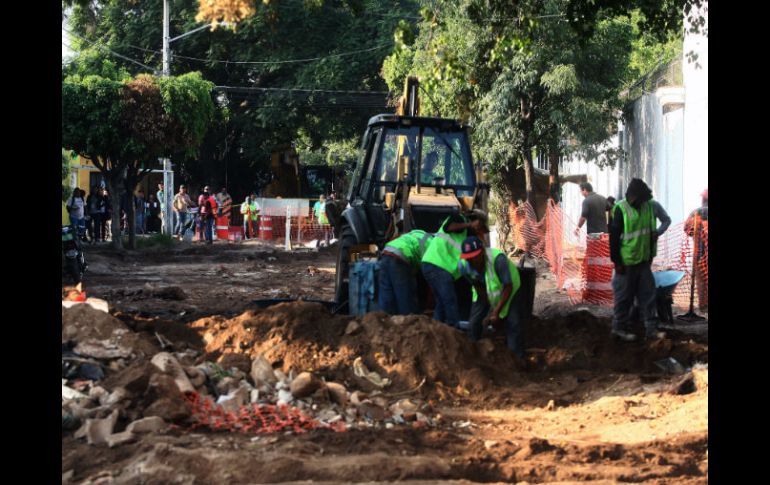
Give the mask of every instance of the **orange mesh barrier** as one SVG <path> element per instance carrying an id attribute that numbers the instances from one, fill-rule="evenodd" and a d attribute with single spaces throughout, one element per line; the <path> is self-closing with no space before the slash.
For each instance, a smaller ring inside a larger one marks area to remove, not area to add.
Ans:
<path id="1" fill-rule="evenodd" d="M 340 421 L 328 424 L 316 420 L 306 415 L 298 408 L 281 405 L 255 404 L 240 406 L 237 411 L 228 411 L 216 404 L 209 397 L 204 397 L 197 393 L 186 393 L 185 398 L 191 409 L 193 423 L 191 428 L 208 428 L 212 430 L 247 433 L 264 434 L 289 431 L 300 434 L 315 429 L 329 429 L 339 432 L 343 432 L 347 430 L 345 423 Z"/>
<path id="2" fill-rule="evenodd" d="M 611 283 L 614 266 L 610 260 L 609 239 L 607 234 L 590 239 L 583 230 L 577 237 L 574 233 L 577 223 L 566 218 L 560 206 L 549 200 L 545 217 L 540 221 L 536 221 L 535 212 L 529 202 L 518 206 L 510 204 L 509 218 L 516 247 L 536 257 L 543 257 L 548 261 L 551 272 L 555 275 L 558 288 L 566 292 L 573 304 L 586 303 L 611 306 L 613 302 Z M 676 288 L 673 294 L 674 305 L 683 308 L 689 307 L 693 265 L 695 257 L 695 303 L 700 309 L 708 305 L 708 223 L 698 218 L 687 223 L 672 224 L 657 242 L 657 255 L 653 262 L 653 271 L 672 270 L 683 271 L 685 275 Z"/>

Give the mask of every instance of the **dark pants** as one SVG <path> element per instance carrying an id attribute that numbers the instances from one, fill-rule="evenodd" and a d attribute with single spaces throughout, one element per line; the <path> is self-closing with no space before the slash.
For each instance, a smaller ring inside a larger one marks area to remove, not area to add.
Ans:
<path id="1" fill-rule="evenodd" d="M 91 221 L 92 241 L 96 241 L 103 240 L 102 228 L 103 214 L 99 213 L 91 213 Z"/>
<path id="2" fill-rule="evenodd" d="M 514 296 L 509 307 L 509 311 L 503 322 L 507 342 L 507 346 L 518 358 L 524 358 L 524 333 L 521 316 L 523 296 L 523 292 L 519 290 Z M 478 300 L 472 303 L 469 322 L 471 339 L 477 341 L 482 338 L 484 329 L 482 323 L 485 317 L 489 315 L 491 308 L 487 301 Z"/>
<path id="3" fill-rule="evenodd" d="M 207 242 L 213 242 L 213 233 L 214 221 L 215 223 L 214 217 L 210 217 L 205 214 L 201 220 L 201 230 L 202 234 Z"/>
<path id="4" fill-rule="evenodd" d="M 393 257 L 383 256 L 380 260 L 378 302 L 380 309 L 392 315 L 405 315 L 418 313 L 416 276 L 410 265 Z"/>
<path id="5" fill-rule="evenodd" d="M 644 322 L 647 336 L 654 334 L 657 330 L 656 288 L 650 262 L 646 262 L 635 265 L 625 267 L 625 274 L 621 275 L 616 272 L 613 276 L 612 284 L 614 299 L 614 307 L 612 325 L 613 330 L 620 331 L 629 331 L 629 322 L 636 298 L 638 303 L 640 315 Z"/>
<path id="6" fill-rule="evenodd" d="M 457 297 L 454 285 L 454 279 L 449 272 L 439 267 L 429 263 L 422 263 L 422 271 L 427 283 L 431 287 L 435 300 L 435 308 L 433 318 L 454 327 L 459 325 L 460 316 Z"/>

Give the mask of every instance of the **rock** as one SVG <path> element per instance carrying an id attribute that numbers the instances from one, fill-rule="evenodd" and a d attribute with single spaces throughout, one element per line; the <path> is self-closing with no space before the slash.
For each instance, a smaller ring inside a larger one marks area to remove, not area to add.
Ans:
<path id="1" fill-rule="evenodd" d="M 109 436 L 111 435 L 118 418 L 118 411 L 114 410 L 107 418 L 101 419 L 87 419 L 84 426 L 84 431 L 88 444 L 92 445 L 106 443 Z"/>
<path id="2" fill-rule="evenodd" d="M 197 388 L 203 385 L 206 381 L 207 377 L 205 373 L 199 368 L 190 366 L 185 368 L 185 371 L 192 385 Z"/>
<path id="3" fill-rule="evenodd" d="M 115 344 L 110 340 L 91 340 L 81 342 L 72 350 L 76 353 L 82 356 L 91 357 L 97 359 L 106 359 L 127 358 L 131 356 L 132 352 L 131 348 Z"/>
<path id="4" fill-rule="evenodd" d="M 360 391 L 354 391 L 350 396 L 350 402 L 355 405 L 359 405 L 368 398 L 367 394 Z"/>
<path id="5" fill-rule="evenodd" d="M 420 422 L 424 422 L 429 424 L 430 422 L 429 418 L 425 415 L 423 413 L 417 412 L 416 415 L 416 420 Z"/>
<path id="6" fill-rule="evenodd" d="M 347 405 L 348 401 L 348 395 L 347 390 L 344 385 L 334 382 L 330 382 L 326 384 L 326 389 L 329 391 L 331 400 L 335 403 L 343 406 Z"/>
<path id="7" fill-rule="evenodd" d="M 351 320 L 347 326 L 345 331 L 345 335 L 354 335 L 359 332 L 362 327 L 360 323 L 356 320 Z"/>
<path id="8" fill-rule="evenodd" d="M 162 398 L 157 400 L 144 410 L 143 417 L 158 416 L 166 421 L 173 422 L 179 422 L 189 417 L 191 413 L 189 407 L 183 399 Z"/>
<path id="9" fill-rule="evenodd" d="M 386 429 L 390 429 L 394 428 L 394 424 L 389 422 L 385 424 Z"/>
<path id="10" fill-rule="evenodd" d="M 278 399 L 276 404 L 280 405 L 283 404 L 289 404 L 293 401 L 293 397 L 290 391 L 284 390 L 283 389 L 278 391 Z"/>
<path id="11" fill-rule="evenodd" d="M 217 359 L 217 363 L 224 369 L 229 369 L 233 367 L 246 374 L 251 372 L 252 363 L 251 359 L 248 355 L 241 353 L 235 353 L 229 352 L 224 354 Z"/>
<path id="12" fill-rule="evenodd" d="M 181 365 L 174 356 L 167 352 L 161 352 L 154 355 L 150 362 L 162 371 L 172 376 L 177 386 L 181 392 L 194 392 L 195 388 L 190 381 Z"/>
<path id="13" fill-rule="evenodd" d="M 296 398 L 303 398 L 310 395 L 323 386 L 323 381 L 312 373 L 308 372 L 302 372 L 291 382 L 290 387 L 291 394 Z"/>
<path id="14" fill-rule="evenodd" d="M 100 386 L 93 386 L 88 393 L 88 397 L 100 402 L 104 398 L 110 393 L 107 390 Z"/>
<path id="15" fill-rule="evenodd" d="M 498 445 L 498 441 L 492 440 L 485 440 L 484 443 L 485 448 L 488 450 Z"/>
<path id="16" fill-rule="evenodd" d="M 479 340 L 476 344 L 478 349 L 482 356 L 487 356 L 494 351 L 494 344 L 491 339 L 487 338 Z"/>
<path id="17" fill-rule="evenodd" d="M 119 402 L 129 398 L 130 396 L 128 392 L 125 388 L 119 387 L 109 394 L 105 396 L 99 400 L 100 404 L 106 406 L 110 406 L 119 403 Z"/>
<path id="18" fill-rule="evenodd" d="M 396 325 L 402 325 L 405 323 L 406 317 L 405 315 L 395 315 L 390 318 L 391 322 Z"/>
<path id="19" fill-rule="evenodd" d="M 62 476 L 62 484 L 70 483 L 70 482 L 74 475 L 74 471 L 75 470 L 71 469 L 61 474 L 63 475 Z"/>
<path id="20" fill-rule="evenodd" d="M 113 389 L 117 387 L 122 387 L 134 395 L 140 395 L 144 393 L 148 386 L 150 380 L 153 375 L 159 373 L 159 369 L 149 362 L 145 361 L 133 363 L 120 373 L 112 375 L 104 381 L 104 385 L 108 388 Z"/>
<path id="21" fill-rule="evenodd" d="M 158 288 L 151 291 L 151 294 L 153 297 L 167 300 L 175 300 L 179 301 L 184 300 L 188 297 L 187 296 L 183 289 L 177 286 L 167 286 L 169 287 Z"/>
<path id="22" fill-rule="evenodd" d="M 376 404 L 378 406 L 383 408 L 384 409 L 388 407 L 388 400 L 385 398 L 381 396 L 376 396 L 371 398 L 372 403 Z"/>
<path id="23" fill-rule="evenodd" d="M 259 387 L 265 384 L 269 384 L 271 385 L 276 383 L 277 379 L 270 363 L 265 357 L 260 354 L 251 362 L 250 373 L 255 387 Z"/>
<path id="24" fill-rule="evenodd" d="M 107 437 L 106 441 L 109 448 L 135 440 L 135 435 L 129 431 L 123 431 L 125 432 L 117 433 L 113 434 Z"/>
<path id="25" fill-rule="evenodd" d="M 695 392 L 696 390 L 696 385 L 693 373 L 688 373 L 671 386 L 669 393 L 677 395 L 683 395 Z"/>
<path id="26" fill-rule="evenodd" d="M 388 407 L 392 414 L 404 416 L 405 414 L 415 415 L 419 409 L 418 405 L 409 399 L 402 399 Z"/>
<path id="27" fill-rule="evenodd" d="M 274 369 L 274 374 L 277 380 L 280 381 L 290 381 L 289 377 L 280 369 Z"/>
<path id="28" fill-rule="evenodd" d="M 359 413 L 363 416 L 367 416 L 372 419 L 378 421 L 385 419 L 385 410 L 381 407 L 375 404 L 366 402 L 358 406 Z"/>
<path id="29" fill-rule="evenodd" d="M 236 412 L 239 408 L 247 403 L 249 396 L 249 390 L 245 387 L 239 387 L 228 394 L 220 397 L 216 403 L 222 406 L 223 410 Z"/>
<path id="30" fill-rule="evenodd" d="M 320 386 L 310 397 L 310 398 L 314 404 L 314 406 L 318 404 L 324 405 L 331 402 L 330 392 L 324 386 Z"/>
<path id="31" fill-rule="evenodd" d="M 554 400 L 549 400 L 545 408 L 548 411 L 554 411 L 556 406 Z"/>
<path id="32" fill-rule="evenodd" d="M 165 428 L 166 424 L 163 419 L 158 416 L 150 416 L 132 422 L 127 426 L 126 431 L 136 434 L 150 433 L 159 431 Z"/>
<path id="33" fill-rule="evenodd" d="M 254 403 L 258 402 L 260 394 L 259 390 L 253 388 L 250 392 L 250 403 Z"/>

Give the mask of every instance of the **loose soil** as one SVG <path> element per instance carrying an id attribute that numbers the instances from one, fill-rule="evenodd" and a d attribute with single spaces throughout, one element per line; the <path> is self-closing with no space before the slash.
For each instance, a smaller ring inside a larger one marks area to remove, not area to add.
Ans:
<path id="1" fill-rule="evenodd" d="M 146 374 L 147 359 L 161 348 L 157 333 L 179 353 L 189 349 L 200 353 L 185 366 L 209 359 L 238 366 L 259 353 L 285 372 L 311 371 L 329 381 L 341 382 L 351 389 L 370 391 L 377 387 L 354 373 L 353 362 L 359 356 L 368 369 L 392 380 L 382 393 L 427 400 L 438 415 L 438 426 L 356 429 L 340 433 L 322 430 L 296 435 L 255 436 L 215 432 L 190 431 L 183 425 L 163 434 L 145 435 L 138 441 L 114 447 L 91 446 L 62 431 L 62 473 L 72 471 L 71 483 L 170 483 L 201 484 L 412 481 L 416 483 L 526 482 L 531 483 L 708 483 L 708 369 L 708 343 L 707 326 L 682 326 L 670 332 L 667 339 L 649 343 L 622 344 L 609 339 L 610 318 L 605 308 L 571 306 L 549 276 L 539 276 L 535 314 L 526 331 L 530 370 L 518 371 L 502 339 L 495 337 L 472 344 L 463 333 L 423 316 L 391 317 L 378 311 L 362 317 L 332 315 L 323 304 L 301 301 L 260 308 L 253 300 L 276 298 L 333 299 L 335 249 L 289 253 L 254 242 L 237 245 L 181 245 L 159 252 L 130 252 L 118 257 L 101 247 L 87 252 L 90 266 L 83 286 L 89 297 L 108 299 L 113 317 L 75 309 L 63 311 L 64 327 L 74 338 L 112 339 L 116 328 L 123 344 L 137 350 L 129 366 L 106 369 L 105 390 L 128 384 Z M 670 356 L 694 371 L 696 390 L 683 396 L 669 391 L 681 377 L 666 375 L 654 363 Z"/>

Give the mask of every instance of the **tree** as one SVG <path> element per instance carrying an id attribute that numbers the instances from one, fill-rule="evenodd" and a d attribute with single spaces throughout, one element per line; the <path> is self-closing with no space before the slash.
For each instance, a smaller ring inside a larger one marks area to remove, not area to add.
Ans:
<path id="1" fill-rule="evenodd" d="M 255 3 L 255 14 L 240 22 L 234 30 L 226 28 L 200 32 L 173 43 L 172 74 L 195 70 L 218 86 L 233 86 L 268 89 L 262 91 L 218 93 L 228 111 L 217 115 L 195 158 L 179 153 L 171 154 L 183 182 L 216 185 L 228 181 L 228 188 L 235 198 L 257 189 L 257 180 L 270 180 L 269 157 L 274 146 L 306 139 L 312 152 L 320 152 L 324 158 L 333 144 L 353 140 L 358 144 L 369 117 L 389 110 L 382 95 L 378 103 L 371 102 L 372 96 L 346 92 L 351 91 L 387 91 L 387 86 L 379 74 L 383 59 L 389 54 L 395 28 L 401 16 L 414 16 L 418 10 L 415 0 L 403 0 L 385 3 L 375 0 L 352 2 L 333 1 L 273 0 L 269 4 Z M 78 6 L 72 8 L 70 29 L 92 42 L 101 41 L 111 50 L 153 67 L 160 67 L 162 1 L 138 2 L 130 0 L 104 0 L 96 13 Z M 171 0 L 171 34 L 178 35 L 199 26 L 197 0 Z M 111 57 L 115 63 L 133 74 L 141 72 L 141 67 L 117 57 Z M 288 89 L 319 89 L 316 93 L 295 92 Z M 88 42 L 78 40 L 75 46 L 86 46 Z M 101 58 L 111 56 L 102 50 Z"/>
<path id="2" fill-rule="evenodd" d="M 72 193 L 72 189 L 68 183 L 68 179 L 70 171 L 70 167 L 69 160 L 63 149 L 61 154 L 62 160 L 62 171 L 61 175 L 62 179 L 62 201 L 65 202 L 67 201 Z"/>
<path id="3" fill-rule="evenodd" d="M 112 211 L 112 238 L 115 249 L 122 249 L 120 226 L 120 194 L 125 193 L 129 200 L 128 208 L 129 248 L 135 248 L 134 206 L 132 198 L 134 188 L 140 179 L 147 173 L 160 157 L 179 150 L 193 152 L 203 138 L 214 112 L 214 105 L 210 94 L 213 84 L 202 79 L 200 73 L 189 73 L 181 76 L 158 79 L 149 75 L 141 75 L 131 78 L 118 71 L 111 71 L 111 78 L 93 74 L 83 76 L 73 73 L 62 81 L 62 137 L 64 147 L 72 150 L 93 163 L 103 174 L 111 197 Z M 110 74 L 109 70 L 102 69 L 102 74 Z"/>
<path id="4" fill-rule="evenodd" d="M 536 8 L 541 20 L 501 20 L 494 8 L 484 12 L 478 1 L 467 0 L 457 5 L 443 4 L 440 16 L 428 12 L 413 46 L 402 45 L 385 63 L 383 71 L 391 90 L 398 89 L 406 72 L 411 72 L 424 77 L 424 114 L 434 113 L 459 118 L 475 126 L 473 139 L 476 157 L 491 162 L 494 186 L 509 198 L 515 191 L 516 169 L 523 167 L 527 199 L 534 204 L 533 151 L 539 150 L 554 157 L 576 151 L 589 152 L 609 164 L 617 153 L 611 150 L 600 150 L 598 145 L 612 135 L 620 105 L 618 94 L 626 77 L 632 32 L 631 23 L 612 20 L 600 21 L 590 38 L 583 39 L 561 18 L 568 1 L 552 0 L 529 3 L 532 9 Z"/>

